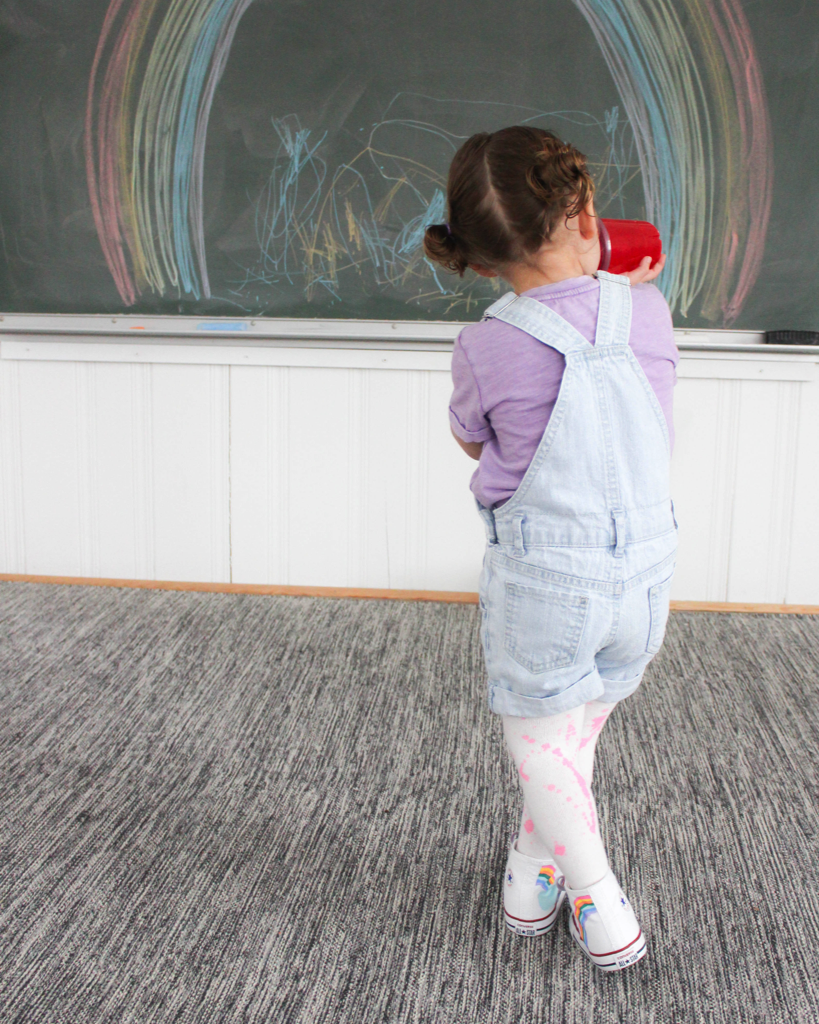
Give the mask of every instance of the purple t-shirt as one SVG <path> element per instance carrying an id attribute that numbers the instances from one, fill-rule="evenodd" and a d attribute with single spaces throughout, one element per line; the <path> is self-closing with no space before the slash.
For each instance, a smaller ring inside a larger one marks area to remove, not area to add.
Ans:
<path id="1" fill-rule="evenodd" d="M 456 341 L 452 360 L 453 394 L 450 407 L 450 420 L 453 431 L 465 441 L 484 442 L 480 460 L 470 484 L 472 492 L 485 507 L 494 507 L 511 497 L 521 482 L 539 444 L 556 401 L 565 365 L 564 356 L 516 327 L 494 318 L 464 327 Z M 674 340 L 671 313 L 663 296 L 653 284 L 632 285 L 632 321 L 629 345 L 653 388 L 666 417 L 673 445 L 672 396 L 679 356 Z M 523 294 L 545 303 L 593 344 L 599 303 L 599 283 L 595 277 L 583 276 L 531 289 Z"/>

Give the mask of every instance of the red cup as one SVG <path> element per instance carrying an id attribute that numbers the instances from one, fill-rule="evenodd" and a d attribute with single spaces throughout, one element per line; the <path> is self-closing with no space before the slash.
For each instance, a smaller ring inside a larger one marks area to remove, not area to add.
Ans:
<path id="1" fill-rule="evenodd" d="M 601 251 L 601 256 L 598 269 L 614 274 L 623 274 L 637 268 L 646 256 L 650 256 L 652 260 L 652 268 L 662 256 L 662 243 L 658 229 L 652 224 L 645 221 L 597 218 Z"/>

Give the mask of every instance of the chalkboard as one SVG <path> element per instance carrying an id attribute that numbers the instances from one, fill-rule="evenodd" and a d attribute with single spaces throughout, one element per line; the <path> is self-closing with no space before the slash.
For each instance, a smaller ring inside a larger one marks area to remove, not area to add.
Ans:
<path id="1" fill-rule="evenodd" d="M 386 3 L 279 0 L 2 0 L 0 15 L 0 309 L 18 312 L 114 312 L 469 320 L 494 296 L 491 281 L 448 275 L 425 261 L 419 244 L 426 224 L 444 220 L 445 177 L 452 153 L 469 134 L 520 122 L 551 128 L 587 154 L 598 184 L 597 205 L 603 215 L 650 219 L 659 226 L 670 258 L 660 281 L 679 326 L 819 329 L 819 5 L 793 0 L 544 0 Z"/>

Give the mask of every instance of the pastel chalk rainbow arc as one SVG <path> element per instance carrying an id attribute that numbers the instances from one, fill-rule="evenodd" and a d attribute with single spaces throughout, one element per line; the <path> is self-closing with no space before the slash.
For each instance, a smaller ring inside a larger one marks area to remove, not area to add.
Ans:
<path id="1" fill-rule="evenodd" d="M 771 136 L 762 78 L 750 31 L 739 0 L 572 0 L 592 29 L 627 113 L 636 145 L 645 195 L 645 216 L 659 226 L 670 260 L 658 283 L 672 306 L 686 316 L 698 297 L 704 317 L 730 326 L 739 314 L 759 273 L 771 206 L 772 172 Z M 209 117 L 217 85 L 227 62 L 237 26 L 253 0 L 111 0 L 102 26 L 88 86 L 85 133 L 86 170 L 92 209 L 103 254 L 123 303 L 131 306 L 146 289 L 163 296 L 169 289 L 196 299 L 211 297 L 203 227 L 203 167 Z"/>
<path id="2" fill-rule="evenodd" d="M 737 0 L 573 0 L 593 31 L 627 111 L 639 155 L 646 202 L 646 218 L 657 225 L 666 247 L 669 263 L 658 283 L 672 307 L 686 316 L 695 297 L 702 293 L 703 316 L 728 326 L 735 321 L 759 273 L 771 207 L 773 171 L 770 127 L 761 73 L 747 20 Z"/>
<path id="3" fill-rule="evenodd" d="M 239 21 L 253 0 L 166 0 L 162 14 L 159 0 L 133 0 L 126 9 L 125 0 L 112 0 L 105 17 L 92 68 L 87 95 L 85 142 L 86 167 L 92 210 L 105 258 L 123 302 L 129 306 L 146 287 L 162 295 L 169 286 L 196 298 L 210 297 L 202 219 L 203 164 L 208 121 L 215 90 L 225 66 Z"/>

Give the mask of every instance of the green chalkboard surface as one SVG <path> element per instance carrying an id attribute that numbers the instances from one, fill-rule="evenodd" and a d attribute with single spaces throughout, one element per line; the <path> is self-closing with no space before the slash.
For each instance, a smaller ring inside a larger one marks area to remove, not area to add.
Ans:
<path id="1" fill-rule="evenodd" d="M 420 0 L 410 3 L 255 0 L 4 0 L 0 7 L 0 309 L 17 312 L 117 312 L 461 320 L 473 318 L 494 294 L 491 281 L 447 275 L 424 260 L 420 242 L 426 224 L 445 220 L 445 176 L 453 152 L 469 134 L 521 122 L 550 128 L 586 152 L 596 178 L 598 211 L 609 217 L 650 218 L 661 230 L 669 260 L 660 282 L 679 326 L 819 329 L 819 6 L 793 0 L 521 0 L 514 4 Z"/>

